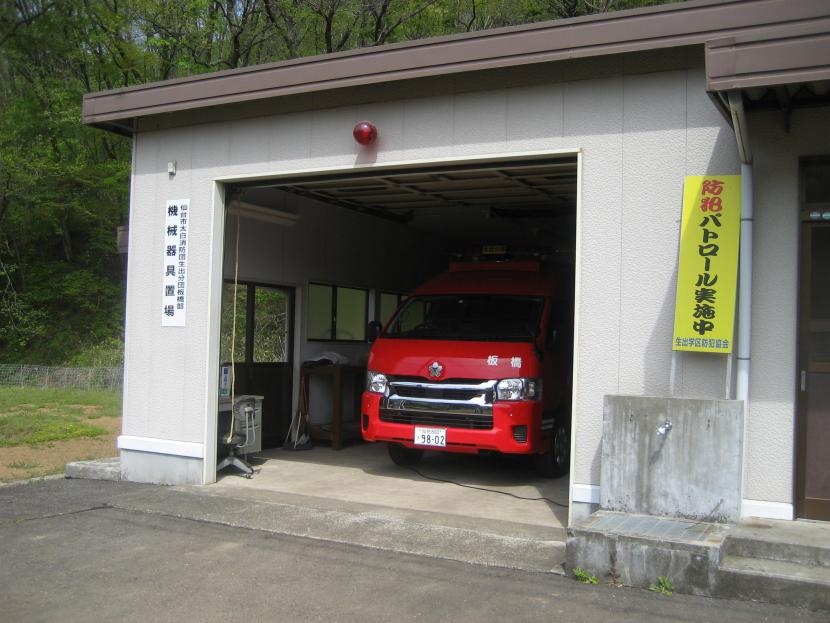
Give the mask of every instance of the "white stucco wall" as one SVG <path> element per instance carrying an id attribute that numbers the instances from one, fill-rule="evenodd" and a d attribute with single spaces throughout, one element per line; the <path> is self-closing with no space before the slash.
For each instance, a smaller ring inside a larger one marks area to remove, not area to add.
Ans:
<path id="1" fill-rule="evenodd" d="M 674 388 L 670 387 L 671 347 L 677 244 L 683 175 L 739 172 L 733 134 L 706 95 L 703 68 L 628 75 L 605 69 L 605 77 L 559 82 L 555 76 L 546 84 L 326 110 L 145 133 L 138 137 L 131 219 L 124 434 L 201 443 L 215 375 L 208 344 L 217 322 L 218 294 L 212 287 L 222 279 L 213 268 L 222 249 L 221 227 L 215 227 L 222 199 L 214 196 L 214 179 L 262 176 L 323 167 L 350 167 L 363 164 L 564 149 L 582 150 L 582 169 L 578 251 L 578 353 L 574 410 L 576 443 L 572 479 L 576 485 L 598 486 L 603 395 L 619 393 L 724 397 L 726 369 L 724 356 L 681 355 L 677 358 Z M 175 329 L 160 327 L 162 209 L 167 198 L 191 197 L 191 243 L 187 328 Z M 356 121 L 368 117 L 381 129 L 377 153 L 368 157 L 358 150 L 349 132 Z M 590 500 L 590 487 L 575 488 L 576 500 Z M 178 161 L 178 175 L 168 179 L 166 162 Z"/>
<path id="2" fill-rule="evenodd" d="M 754 161 L 754 182 L 755 211 L 754 228 L 753 303 L 750 402 L 746 429 L 745 460 L 746 471 L 744 497 L 753 501 L 750 506 L 786 517 L 792 513 L 794 482 L 795 443 L 794 439 L 797 378 L 797 303 L 799 256 L 799 157 L 830 154 L 830 112 L 827 108 L 797 109 L 789 119 L 790 128 L 787 132 L 784 114 L 780 112 L 756 113 L 749 116 L 750 138 Z"/>

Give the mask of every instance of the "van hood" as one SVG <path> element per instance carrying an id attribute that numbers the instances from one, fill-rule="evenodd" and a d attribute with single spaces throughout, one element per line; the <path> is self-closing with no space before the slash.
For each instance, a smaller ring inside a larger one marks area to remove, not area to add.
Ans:
<path id="1" fill-rule="evenodd" d="M 517 377 L 537 377 L 540 372 L 540 363 L 533 351 L 533 345 L 529 342 L 489 342 L 398 339 L 380 338 L 374 344 L 369 354 L 368 369 L 389 375 L 418 377 L 437 382 L 453 379 L 499 379 Z"/>

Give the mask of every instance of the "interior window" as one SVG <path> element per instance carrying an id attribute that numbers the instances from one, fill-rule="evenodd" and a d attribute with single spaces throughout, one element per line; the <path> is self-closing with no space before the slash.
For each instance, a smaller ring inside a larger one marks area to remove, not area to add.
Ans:
<path id="1" fill-rule="evenodd" d="M 336 300 L 335 331 L 337 340 L 348 340 L 365 341 L 367 294 L 365 290 L 337 287 L 336 292 Z"/>
<path id="2" fill-rule="evenodd" d="M 253 362 L 283 363 L 288 361 L 289 328 L 289 297 L 285 291 L 257 286 L 255 288 Z"/>
<path id="3" fill-rule="evenodd" d="M 332 323 L 333 293 L 334 289 L 330 286 L 326 286 L 317 284 L 309 284 L 308 340 L 330 340 L 332 337 Z"/>
<path id="4" fill-rule="evenodd" d="M 817 161 L 810 162 L 806 162 L 802 165 L 803 171 L 803 181 L 804 203 L 808 204 L 823 203 L 830 203 L 830 161 L 822 159 Z"/>
<path id="5" fill-rule="evenodd" d="M 233 318 L 233 296 L 234 286 L 232 282 L 223 284 L 220 342 L 220 361 L 225 362 L 235 361 L 243 363 L 246 359 L 245 353 L 246 343 L 247 315 L 247 285 L 238 283 L 236 301 L 236 332 L 233 356 L 231 354 Z"/>
<path id="6" fill-rule="evenodd" d="M 365 341 L 366 335 L 368 290 L 361 289 L 317 284 L 309 284 L 308 339 L 330 341 L 336 340 L 351 341 Z"/>
<path id="7" fill-rule="evenodd" d="M 290 354 L 291 308 L 291 292 L 284 289 L 257 285 L 247 283 L 238 283 L 236 299 L 236 331 L 233 360 L 238 363 L 285 363 L 289 361 Z M 231 361 L 231 351 L 233 316 L 233 283 L 225 282 L 223 286 L 220 340 L 220 361 L 225 362 Z"/>
<path id="8" fill-rule="evenodd" d="M 397 293 L 384 292 L 380 292 L 379 297 L 379 306 L 377 319 L 385 326 L 396 310 L 400 302 L 401 295 Z"/>

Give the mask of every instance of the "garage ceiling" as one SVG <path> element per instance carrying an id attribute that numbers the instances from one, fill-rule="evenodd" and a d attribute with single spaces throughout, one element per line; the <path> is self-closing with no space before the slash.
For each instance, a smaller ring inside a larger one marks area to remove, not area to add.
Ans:
<path id="1" fill-rule="evenodd" d="M 569 161 L 530 166 L 440 171 L 429 171 L 380 175 L 342 180 L 324 180 L 276 185 L 277 188 L 351 209 L 381 211 L 406 219 L 414 211 L 426 208 L 463 207 L 486 207 L 498 210 L 520 210 L 525 212 L 542 210 L 565 211 L 572 209 L 576 199 L 576 169 Z"/>
<path id="2" fill-rule="evenodd" d="M 407 224 L 412 227 L 454 238 L 481 239 L 504 241 L 526 239 L 531 231 L 542 235 L 545 229 L 555 233 L 566 223 L 573 222 L 576 206 L 577 174 L 575 157 L 513 162 L 467 164 L 432 168 L 427 167 L 330 175 L 317 175 L 281 180 L 260 181 L 247 185 L 246 197 L 267 188 L 305 197 L 340 207 Z"/>

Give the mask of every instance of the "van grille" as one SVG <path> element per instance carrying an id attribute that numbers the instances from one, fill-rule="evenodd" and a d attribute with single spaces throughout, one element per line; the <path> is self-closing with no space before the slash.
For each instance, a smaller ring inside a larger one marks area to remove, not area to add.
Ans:
<path id="1" fill-rule="evenodd" d="M 422 385 L 414 386 L 403 386 L 393 383 L 392 385 L 398 395 L 405 398 L 426 398 L 456 400 L 470 400 L 483 393 L 480 389 L 465 389 L 445 388 L 434 386 L 427 387 Z"/>
<path id="2" fill-rule="evenodd" d="M 496 380 L 451 379 L 441 382 L 430 382 L 418 377 L 390 377 L 390 394 L 384 397 L 381 403 L 380 417 L 381 421 L 404 424 L 480 430 L 492 429 L 493 423 L 492 409 Z"/>
<path id="3" fill-rule="evenodd" d="M 380 420 L 386 422 L 422 426 L 464 429 L 488 430 L 493 428 L 493 413 L 481 414 L 448 413 L 413 411 L 391 409 L 380 409 Z"/>

